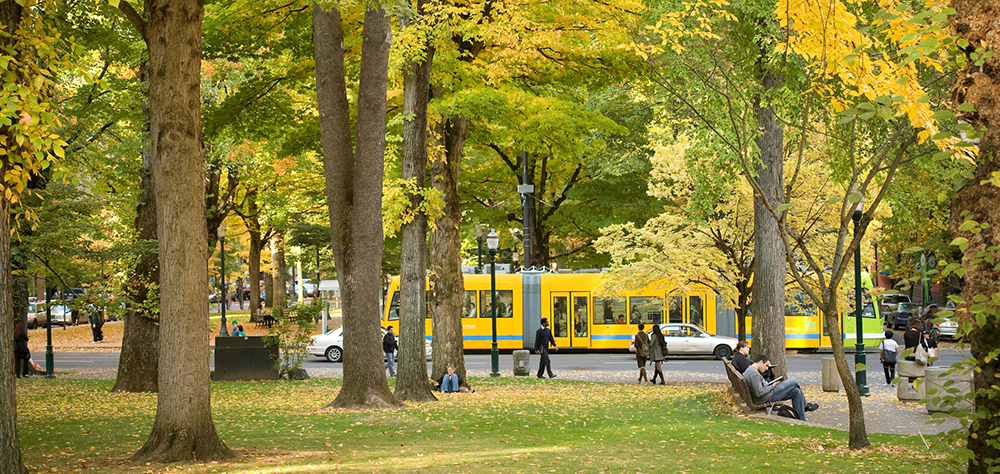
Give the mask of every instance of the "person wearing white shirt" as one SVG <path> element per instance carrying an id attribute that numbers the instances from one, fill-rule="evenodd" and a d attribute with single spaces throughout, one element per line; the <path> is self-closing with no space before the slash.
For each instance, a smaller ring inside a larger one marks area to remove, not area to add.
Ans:
<path id="1" fill-rule="evenodd" d="M 885 338 L 879 345 L 880 362 L 882 363 L 886 380 L 885 386 L 893 386 L 892 382 L 895 377 L 896 364 L 898 359 L 898 355 L 900 348 L 898 344 L 893 338 L 893 332 L 890 330 L 885 330 Z"/>

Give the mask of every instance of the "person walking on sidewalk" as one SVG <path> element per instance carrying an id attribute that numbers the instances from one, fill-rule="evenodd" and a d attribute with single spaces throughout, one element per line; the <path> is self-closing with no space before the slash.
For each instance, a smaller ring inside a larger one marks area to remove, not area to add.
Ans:
<path id="1" fill-rule="evenodd" d="M 896 364 L 898 359 L 899 345 L 893 338 L 893 331 L 887 329 L 884 334 L 885 338 L 879 345 L 880 357 L 880 362 L 882 363 L 886 380 L 885 386 L 892 386 L 892 382 L 895 377 Z"/>
<path id="2" fill-rule="evenodd" d="M 654 364 L 654 376 L 651 382 L 655 385 L 658 376 L 660 380 L 660 385 L 665 385 L 665 380 L 661 365 L 662 361 L 666 359 L 667 349 L 665 339 L 660 329 L 659 325 L 653 325 L 652 330 L 652 334 L 650 342 L 649 358 Z"/>
<path id="3" fill-rule="evenodd" d="M 28 346 L 28 334 L 25 325 L 23 321 L 18 320 L 15 324 L 14 333 L 15 374 L 17 378 L 28 377 L 30 372 L 30 352 Z M 23 373 L 22 370 L 22 363 L 23 365 Z"/>
<path id="4" fill-rule="evenodd" d="M 551 361 L 549 357 L 549 345 L 551 345 L 554 351 L 558 350 L 551 331 L 548 327 L 548 318 L 541 318 L 541 328 L 536 330 L 535 339 L 535 352 L 540 355 L 540 363 L 537 375 L 538 378 L 544 378 L 543 374 L 547 371 L 549 378 L 555 378 L 551 366 Z"/>
<path id="5" fill-rule="evenodd" d="M 98 343 L 103 341 L 103 333 L 102 329 L 103 325 L 103 315 L 96 311 L 92 311 L 89 316 L 89 320 L 92 331 L 93 343 Z"/>
<path id="6" fill-rule="evenodd" d="M 395 366 L 395 360 L 394 355 L 398 348 L 398 344 L 395 336 L 393 327 L 389 326 L 382 342 L 383 346 L 383 352 L 385 353 L 386 367 L 388 369 L 390 377 L 396 377 Z"/>
<path id="7" fill-rule="evenodd" d="M 636 352 L 636 357 L 639 373 L 638 383 L 641 383 L 645 379 L 648 383 L 648 379 L 645 367 L 649 354 L 649 338 L 644 329 L 644 324 L 640 322 L 638 325 L 638 331 L 634 338 L 634 345 Z"/>

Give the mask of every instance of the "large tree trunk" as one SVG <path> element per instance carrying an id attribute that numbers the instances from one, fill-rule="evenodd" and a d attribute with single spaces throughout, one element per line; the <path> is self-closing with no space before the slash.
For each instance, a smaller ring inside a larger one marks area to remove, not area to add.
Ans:
<path id="1" fill-rule="evenodd" d="M 394 395 L 401 400 L 416 401 L 435 401 L 436 397 L 431 392 L 429 387 L 425 352 L 426 342 L 425 314 L 426 310 L 427 217 L 425 213 L 418 210 L 424 200 L 420 194 L 410 194 L 410 208 L 417 210 L 412 220 L 401 227 L 400 333 L 399 367 Z M 402 180 L 414 180 L 417 191 L 425 188 L 427 160 L 427 107 L 429 99 L 429 79 L 434 50 L 428 43 L 425 57 L 421 60 L 410 61 L 404 67 L 404 96 L 403 115 L 412 118 L 404 122 L 402 128 Z M 413 21 L 407 17 L 402 20 L 404 28 L 413 26 Z M 418 5 L 418 14 L 422 14 L 426 0 L 419 0 Z"/>
<path id="2" fill-rule="evenodd" d="M 272 316 L 276 318 L 281 317 L 287 301 L 287 290 L 286 286 L 287 278 L 287 264 L 284 251 L 285 243 L 285 235 L 284 230 L 276 230 L 271 239 L 272 282 L 272 289 L 273 293 L 272 300 Z"/>
<path id="3" fill-rule="evenodd" d="M 431 296 L 429 309 L 432 319 L 432 366 L 431 377 L 436 380 L 446 372 L 448 366 L 454 366 L 457 373 L 466 379 L 462 317 L 462 307 L 464 292 L 464 281 L 461 269 L 461 204 L 458 188 L 464 145 L 467 134 L 467 120 L 463 118 L 451 118 L 438 125 L 436 134 L 442 141 L 444 154 L 430 161 L 433 184 L 443 197 L 444 207 L 441 215 L 435 219 L 435 230 L 431 231 L 429 241 L 431 270 L 430 275 Z"/>
<path id="4" fill-rule="evenodd" d="M 352 151 L 350 108 L 347 97 L 344 63 L 343 35 L 340 12 L 335 7 L 330 13 L 314 3 L 313 16 L 317 92 L 327 197 L 331 223 L 331 243 L 343 300 L 344 349 L 343 387 L 329 407 L 372 408 L 390 408 L 402 406 L 389 389 L 382 361 L 379 320 L 373 316 L 379 311 L 381 261 L 383 248 L 381 208 L 388 62 L 391 33 L 388 16 L 381 7 L 367 9 L 363 20 L 361 61 L 359 78 L 357 120 L 357 152 Z"/>
<path id="5" fill-rule="evenodd" d="M 824 299 L 829 302 L 823 309 L 823 323 L 828 329 L 830 336 L 833 353 L 838 374 L 844 386 L 848 401 L 849 415 L 849 449 L 863 449 L 871 447 L 867 436 L 864 413 L 860 392 L 856 383 L 854 367 L 849 364 L 846 357 L 844 342 L 838 316 L 835 288 L 831 293 L 830 289 L 824 290 Z"/>
<path id="6" fill-rule="evenodd" d="M 16 388 L 14 372 L 14 322 L 11 279 L 10 201 L 0 193 L 0 472 L 14 474 L 26 474 L 27 470 L 23 464 L 17 427 L 17 417 Z M 8 0 L 0 3 L 0 20 L 7 36 L 0 38 L 0 44 L 7 48 L 12 47 L 14 42 L 19 41 L 15 35 L 21 24 L 22 7 L 17 2 Z M 11 145 L 14 141 L 7 127 L 1 127 L 0 133 Z M 6 173 L 9 169 L 8 154 L 2 161 L 0 172 Z"/>
<path id="7" fill-rule="evenodd" d="M 10 202 L 0 195 L 0 349 L 0 412 L 0 472 L 16 474 L 28 473 L 23 464 L 16 421 L 16 389 L 14 373 L 14 358 L 13 333 L 14 323 L 13 304 L 11 296 L 10 247 Z M 9 15 L 9 5 L 2 5 L 0 9 L 5 18 Z M 4 162 L 3 171 L 8 167 Z"/>
<path id="8" fill-rule="evenodd" d="M 159 334 L 157 307 L 149 301 L 150 284 L 159 284 L 159 264 L 158 255 L 152 249 L 148 249 L 141 244 L 135 267 L 124 288 L 129 301 L 128 312 L 124 319 L 122 346 L 116 382 L 112 392 L 157 392 L 158 386 Z M 151 245 L 157 241 L 156 228 L 156 205 L 150 172 L 152 165 L 151 149 L 144 149 L 143 154 L 142 196 L 137 208 L 135 223 L 139 242 Z"/>
<path id="9" fill-rule="evenodd" d="M 150 135 L 153 158 L 152 174 L 157 213 L 157 232 L 161 265 L 159 387 L 155 420 L 150 437 L 131 459 L 137 463 L 155 462 L 166 463 L 219 460 L 236 456 L 218 437 L 212 420 L 209 371 L 208 309 L 206 304 L 208 239 L 205 221 L 204 162 L 201 145 L 201 110 L 200 79 L 203 6 L 199 0 L 152 0 L 147 4 L 150 76 Z"/>
<path id="10" fill-rule="evenodd" d="M 1000 349 L 1000 318 L 988 310 L 983 325 L 969 311 L 969 306 L 977 296 L 991 297 L 1000 285 L 1000 273 L 995 266 L 981 263 L 982 258 L 991 263 L 999 257 L 996 248 L 1000 243 L 1000 188 L 991 183 L 995 173 L 1000 172 L 1000 101 L 1000 58 L 995 55 L 985 60 L 984 66 L 975 66 L 970 61 L 970 67 L 960 75 L 954 90 L 955 104 L 970 102 L 975 105 L 975 112 L 965 114 L 963 118 L 985 134 L 980 138 L 977 166 L 973 176 L 958 193 L 952 205 L 950 229 L 954 235 L 965 239 L 969 245 L 964 254 L 963 267 L 967 269 L 962 297 L 965 301 L 957 312 L 961 321 L 971 323 L 973 328 L 965 340 L 971 344 L 971 353 L 977 368 L 973 375 L 976 413 L 980 416 L 970 427 L 968 447 L 975 456 L 969 460 L 968 473 L 973 474 L 996 472 L 1000 467 L 1000 448 L 996 443 L 996 434 L 1000 427 L 1000 399 L 996 385 L 1000 372 L 1000 359 L 990 354 Z M 952 4 L 957 13 L 952 18 L 953 31 L 969 42 L 966 54 L 979 47 L 992 52 L 1000 49 L 1000 31 L 996 21 L 1000 6 L 996 0 L 955 0 Z M 964 221 L 973 221 L 986 228 L 963 231 Z M 981 303 L 991 310 L 996 311 L 994 303 L 988 301 Z"/>
<path id="11" fill-rule="evenodd" d="M 251 315 L 250 322 L 259 322 L 263 320 L 260 310 L 260 268 L 262 248 L 261 230 L 258 213 L 258 207 L 256 202 L 257 196 L 257 190 L 252 190 L 247 194 L 248 206 L 248 217 L 245 221 L 248 229 L 249 237 L 249 252 L 248 259 L 250 287 L 249 306 Z"/>
<path id="12" fill-rule="evenodd" d="M 752 288 L 752 320 L 751 335 L 754 354 L 767 354 L 776 366 L 775 375 L 786 375 L 784 300 L 785 296 L 786 260 L 785 250 L 778 222 L 764 204 L 763 198 L 775 209 L 784 202 L 783 169 L 783 131 L 775 115 L 773 105 L 764 103 L 774 90 L 780 87 L 781 81 L 767 70 L 761 82 L 763 90 L 754 100 L 759 133 L 755 140 L 760 151 L 760 163 L 757 169 L 757 181 L 764 196 L 754 195 L 754 280 Z"/>

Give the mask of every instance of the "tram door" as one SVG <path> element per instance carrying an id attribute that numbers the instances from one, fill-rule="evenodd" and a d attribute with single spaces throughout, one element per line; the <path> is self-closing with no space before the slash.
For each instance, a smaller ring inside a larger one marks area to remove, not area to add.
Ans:
<path id="1" fill-rule="evenodd" d="M 590 344 L 590 292 L 561 292 L 552 294 L 551 303 L 552 321 L 550 327 L 557 345 L 563 347 L 573 347 L 588 348 Z"/>

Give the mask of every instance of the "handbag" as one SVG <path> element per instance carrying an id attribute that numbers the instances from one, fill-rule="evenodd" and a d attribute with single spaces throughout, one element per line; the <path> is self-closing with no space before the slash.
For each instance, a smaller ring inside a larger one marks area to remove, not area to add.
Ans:
<path id="1" fill-rule="evenodd" d="M 884 364 L 893 364 L 897 363 L 897 353 L 894 351 L 889 351 L 885 349 L 882 349 L 882 360 Z"/>
<path id="2" fill-rule="evenodd" d="M 922 345 L 918 345 L 915 351 L 915 359 L 918 364 L 923 365 L 927 365 L 928 359 L 928 354 L 926 350 Z"/>

